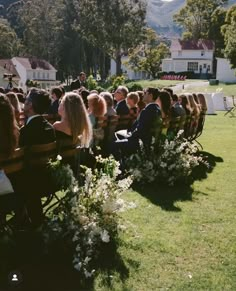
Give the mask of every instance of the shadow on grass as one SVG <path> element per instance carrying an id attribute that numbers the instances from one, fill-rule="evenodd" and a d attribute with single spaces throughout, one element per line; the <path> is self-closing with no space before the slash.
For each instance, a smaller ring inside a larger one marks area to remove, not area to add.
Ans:
<path id="1" fill-rule="evenodd" d="M 85 280 L 72 266 L 72 255 L 62 241 L 58 244 L 53 245 L 46 254 L 42 237 L 42 233 L 24 232 L 15 233 L 13 237 L 5 236 L 0 236 L 0 291 L 14 290 L 25 291 L 51 290 L 64 291 L 94 290 L 94 279 Z M 99 257 L 96 269 L 102 274 L 103 286 L 112 287 L 112 273 L 118 273 L 120 278 L 123 283 L 129 276 L 129 271 L 117 250 L 119 241 L 109 244 L 105 244 Z M 19 272 L 23 280 L 17 287 L 12 287 L 8 277 L 11 272 Z M 128 264 L 135 269 L 135 260 L 132 264 Z"/>
<path id="2" fill-rule="evenodd" d="M 133 189 L 148 199 L 154 204 L 159 206 L 163 209 L 167 211 L 181 211 L 181 208 L 175 206 L 175 202 L 180 201 L 192 201 L 192 195 L 194 191 L 192 185 L 194 181 L 198 180 L 202 180 L 207 178 L 208 173 L 211 173 L 215 167 L 219 162 L 223 162 L 223 158 L 215 156 L 207 152 L 202 151 L 198 153 L 208 162 L 209 166 L 204 165 L 200 165 L 193 170 L 192 174 L 187 181 L 179 181 L 173 186 L 169 186 L 162 182 L 155 182 L 151 184 L 143 186 L 138 184 L 134 185 Z M 207 195 L 207 193 L 202 193 L 203 195 Z"/>

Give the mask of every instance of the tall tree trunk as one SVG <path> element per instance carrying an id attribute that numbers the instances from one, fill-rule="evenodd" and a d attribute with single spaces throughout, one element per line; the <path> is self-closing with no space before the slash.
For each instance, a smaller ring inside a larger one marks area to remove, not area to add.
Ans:
<path id="1" fill-rule="evenodd" d="M 118 76 L 122 75 L 121 62 L 121 53 L 119 48 L 116 53 L 116 75 Z"/>

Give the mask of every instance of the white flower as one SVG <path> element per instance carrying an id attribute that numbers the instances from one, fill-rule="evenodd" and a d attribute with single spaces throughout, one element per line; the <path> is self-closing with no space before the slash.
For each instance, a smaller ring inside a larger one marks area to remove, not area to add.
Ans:
<path id="1" fill-rule="evenodd" d="M 63 160 L 62 159 L 62 156 L 61 155 L 57 155 L 56 159 L 59 161 Z"/>
<path id="2" fill-rule="evenodd" d="M 100 235 L 102 241 L 106 243 L 108 243 L 110 241 L 110 237 L 107 231 L 108 230 L 103 230 Z"/>
<path id="3" fill-rule="evenodd" d="M 92 258 L 90 258 L 87 256 L 84 261 L 84 265 L 85 263 L 87 265 L 91 259 Z"/>
<path id="4" fill-rule="evenodd" d="M 85 268 L 84 273 L 86 278 L 88 278 L 92 276 L 95 271 L 94 269 L 90 272 L 88 272 Z"/>
<path id="5" fill-rule="evenodd" d="M 82 264 L 80 261 L 79 263 L 75 264 L 74 267 L 77 271 L 80 271 Z"/>

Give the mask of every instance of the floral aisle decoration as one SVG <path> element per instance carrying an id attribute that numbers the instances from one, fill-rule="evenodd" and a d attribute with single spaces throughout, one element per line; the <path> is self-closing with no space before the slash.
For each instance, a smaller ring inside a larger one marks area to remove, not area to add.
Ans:
<path id="1" fill-rule="evenodd" d="M 208 163 L 202 156 L 198 154 L 198 150 L 197 146 L 182 137 L 183 131 L 181 130 L 173 139 L 163 138 L 163 137 L 157 142 L 153 139 L 149 150 L 145 149 L 141 141 L 140 146 L 140 150 L 138 153 L 134 154 L 125 161 L 129 172 L 132 173 L 134 181 L 145 183 L 150 183 L 156 180 L 165 182 L 172 187 L 179 179 L 187 179 L 191 174 L 194 168 L 202 164 L 209 167 Z"/>
<path id="2" fill-rule="evenodd" d="M 121 222 L 119 212 L 135 205 L 131 204 L 125 203 L 121 196 L 132 184 L 132 180 L 131 176 L 121 180 L 117 181 L 117 177 L 120 173 L 119 168 L 119 164 L 111 157 L 104 159 L 100 156 L 97 157 L 97 169 L 93 171 L 89 168 L 84 169 L 83 186 L 79 186 L 74 178 L 70 181 L 73 183 L 66 189 L 66 194 L 57 207 L 48 213 L 47 218 L 47 222 L 45 238 L 47 243 L 58 240 L 63 240 L 72 251 L 73 255 L 73 262 L 74 268 L 82 273 L 87 277 L 91 277 L 95 272 L 96 259 L 98 258 L 102 245 L 108 243 L 117 239 L 119 225 Z M 52 163 L 52 168 L 57 168 L 57 178 L 62 176 L 58 173 L 61 171 L 65 173 L 65 166 L 58 160 Z"/>

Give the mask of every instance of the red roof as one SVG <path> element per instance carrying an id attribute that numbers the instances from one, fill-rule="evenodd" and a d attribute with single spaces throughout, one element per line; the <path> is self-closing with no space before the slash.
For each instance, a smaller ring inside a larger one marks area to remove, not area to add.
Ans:
<path id="1" fill-rule="evenodd" d="M 35 69 L 52 70 L 56 70 L 50 63 L 42 59 L 39 59 L 35 57 L 28 58 L 20 57 L 15 57 L 15 59 L 19 62 L 27 69 Z"/>
<path id="2" fill-rule="evenodd" d="M 11 60 L 12 59 L 0 59 L 0 66 L 4 68 L 4 72 L 8 74 L 12 74 L 16 75 L 17 78 L 19 78 L 19 76 L 18 72 L 17 72 L 15 67 Z"/>
<path id="3" fill-rule="evenodd" d="M 209 50 L 214 50 L 214 42 L 211 40 L 206 40 L 202 39 L 198 40 L 188 40 L 186 41 L 178 39 L 174 39 L 176 40 L 172 40 L 171 46 L 171 50 Z"/>

